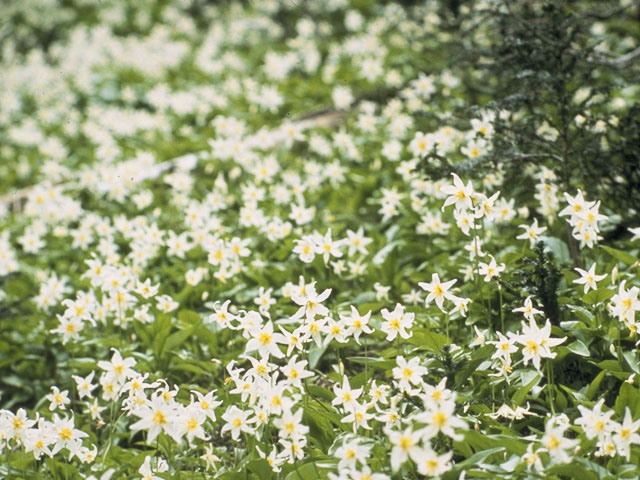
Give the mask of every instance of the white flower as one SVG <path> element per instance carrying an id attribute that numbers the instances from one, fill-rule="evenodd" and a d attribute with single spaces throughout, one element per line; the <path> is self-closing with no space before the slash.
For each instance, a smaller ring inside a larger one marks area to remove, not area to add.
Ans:
<path id="1" fill-rule="evenodd" d="M 613 431 L 613 441 L 619 454 L 625 456 L 628 462 L 630 456 L 630 446 L 633 444 L 640 445 L 640 435 L 637 433 L 640 428 L 640 420 L 633 421 L 629 408 L 625 406 L 625 416 L 622 424 L 614 424 Z"/>
<path id="2" fill-rule="evenodd" d="M 387 334 L 386 341 L 393 341 L 398 335 L 405 340 L 411 337 L 412 332 L 407 332 L 407 330 L 412 328 L 415 314 L 411 312 L 405 312 L 405 307 L 398 303 L 393 311 L 389 312 L 386 308 L 381 310 L 381 314 L 385 321 L 383 323 L 381 327 L 381 331 Z"/>
<path id="3" fill-rule="evenodd" d="M 147 430 L 147 443 L 151 444 L 159 434 L 163 431 L 173 437 L 176 434 L 175 429 L 175 424 L 177 417 L 177 413 L 174 405 L 164 400 L 161 395 L 156 395 L 145 405 L 133 411 L 132 414 L 140 418 L 140 420 L 130 426 L 130 429 L 135 431 L 140 430 Z M 177 436 L 177 442 L 181 436 Z"/>
<path id="4" fill-rule="evenodd" d="M 551 325 L 549 319 L 541 330 L 536 324 L 535 320 L 530 320 L 529 325 L 523 322 L 523 333 L 516 336 L 516 342 L 524 346 L 522 349 L 524 364 L 527 365 L 529 361 L 532 361 L 536 369 L 540 370 L 541 358 L 554 358 L 557 354 L 550 351 L 551 347 L 559 345 L 565 341 L 568 337 L 558 338 L 551 338 Z"/>
<path id="5" fill-rule="evenodd" d="M 582 426 L 583 429 L 587 438 L 592 439 L 596 437 L 601 441 L 603 440 L 605 436 L 610 434 L 613 426 L 610 421 L 611 417 L 615 412 L 612 410 L 603 413 L 602 408 L 604 404 L 604 399 L 600 399 L 592 409 L 590 409 L 582 405 L 578 405 L 578 409 L 582 416 L 576 420 L 574 424 Z"/>
<path id="6" fill-rule="evenodd" d="M 255 422 L 255 418 L 249 418 L 251 411 L 243 411 L 234 405 L 230 405 L 221 418 L 226 422 L 221 431 L 221 435 L 230 430 L 233 440 L 238 440 L 241 432 L 244 432 L 251 435 L 255 432 L 255 429 L 249 425 Z"/>
<path id="7" fill-rule="evenodd" d="M 88 376 L 84 378 L 79 376 L 73 375 L 72 377 L 76 383 L 77 387 L 78 395 L 80 399 L 84 398 L 85 396 L 91 398 L 92 394 L 91 395 L 92 390 L 96 388 L 96 385 L 92 384 L 93 378 L 96 372 L 92 371 Z"/>
<path id="8" fill-rule="evenodd" d="M 439 308 L 444 312 L 443 303 L 445 299 L 453 300 L 455 296 L 448 291 L 451 286 L 456 283 L 457 279 L 442 283 L 439 278 L 438 274 L 434 273 L 432 275 L 432 279 L 431 283 L 421 282 L 418 285 L 423 289 L 429 293 L 425 301 L 426 307 L 434 300 Z"/>
<path id="9" fill-rule="evenodd" d="M 356 468 L 357 462 L 365 466 L 370 453 L 371 447 L 367 445 L 362 444 L 358 438 L 347 440 L 341 447 L 336 450 L 335 455 L 339 459 L 338 464 L 338 469 L 340 470 Z"/>
<path id="10" fill-rule="evenodd" d="M 341 387 L 336 384 L 333 389 L 336 396 L 332 401 L 332 405 L 335 406 L 342 405 L 346 410 L 350 410 L 357 404 L 356 400 L 359 398 L 363 391 L 363 388 L 353 389 L 351 388 L 348 377 L 344 374 L 342 385 Z"/>
<path id="11" fill-rule="evenodd" d="M 397 472 L 401 465 L 410 458 L 419 457 L 419 446 L 422 436 L 421 432 L 414 432 L 410 426 L 402 432 L 399 432 L 391 430 L 386 433 L 393 447 L 392 449 L 390 458 L 392 471 Z"/>
<path id="12" fill-rule="evenodd" d="M 343 241 L 336 241 L 332 240 L 331 235 L 331 230 L 330 227 L 322 238 L 319 234 L 315 240 L 316 244 L 315 249 L 315 253 L 322 255 L 325 263 L 326 264 L 331 256 L 336 257 L 342 257 L 342 253 L 340 249 L 343 245 Z"/>
<path id="13" fill-rule="evenodd" d="M 291 296 L 291 300 L 295 303 L 300 306 L 299 310 L 291 317 L 297 319 L 304 317 L 309 321 L 314 319 L 317 316 L 326 316 L 329 312 L 329 309 L 321 304 L 328 298 L 331 293 L 332 289 L 325 289 L 322 293 L 318 294 L 315 288 L 315 281 L 310 284 L 302 287 L 300 293 L 293 293 Z"/>
<path id="14" fill-rule="evenodd" d="M 415 454 L 417 469 L 420 474 L 431 477 L 438 477 L 452 468 L 451 459 L 453 454 L 453 450 L 440 455 L 433 451 L 431 447 L 427 446 L 426 448 L 421 449 L 419 453 Z"/>
<path id="15" fill-rule="evenodd" d="M 578 268 L 574 268 L 581 276 L 581 278 L 574 280 L 573 283 L 580 284 L 584 284 L 584 294 L 588 293 L 590 289 L 596 290 L 597 288 L 596 282 L 606 278 L 607 274 L 600 275 L 596 275 L 595 271 L 596 267 L 596 263 L 593 263 L 588 271 Z"/>
<path id="16" fill-rule="evenodd" d="M 455 401 L 452 398 L 448 401 L 439 401 L 441 402 L 430 401 L 424 406 L 428 409 L 414 416 L 416 421 L 428 425 L 420 430 L 424 441 L 428 441 L 434 437 L 440 432 L 456 441 L 462 440 L 463 436 L 455 432 L 455 429 L 467 429 L 468 427 L 465 421 L 456 416 L 454 412 L 455 408 Z"/>
<path id="17" fill-rule="evenodd" d="M 49 410 L 52 411 L 58 409 L 65 410 L 66 406 L 70 403 L 70 399 L 68 397 L 68 390 L 61 391 L 55 386 L 51 386 L 52 393 L 45 396 L 46 399 L 50 401 Z"/>
<path id="18" fill-rule="evenodd" d="M 441 191 L 449 196 L 445 201 L 442 208 L 443 209 L 449 205 L 453 204 L 456 210 L 469 210 L 473 208 L 473 202 L 474 190 L 471 181 L 465 186 L 461 179 L 454 173 L 452 173 L 453 179 L 453 185 L 449 185 L 442 187 Z"/>
<path id="19" fill-rule="evenodd" d="M 398 356 L 396 359 L 397 366 L 393 368 L 392 372 L 395 380 L 397 380 L 401 390 L 410 390 L 412 385 L 419 385 L 422 381 L 422 377 L 428 373 L 427 368 L 421 365 L 420 364 L 420 357 L 413 357 L 407 362 L 403 356 Z"/>
<path id="20" fill-rule="evenodd" d="M 534 309 L 530 295 L 524 300 L 524 306 L 519 308 L 513 309 L 513 312 L 522 312 L 526 319 L 530 321 L 534 320 L 534 316 L 537 314 L 541 314 L 544 312 L 535 308 Z"/>
<path id="21" fill-rule="evenodd" d="M 485 276 L 484 279 L 485 282 L 491 282 L 495 277 L 499 277 L 500 275 L 506 268 L 504 262 L 498 265 L 494 257 L 490 256 L 491 260 L 489 264 L 482 262 L 479 263 L 479 274 Z"/>
<path id="22" fill-rule="evenodd" d="M 534 246 L 540 234 L 546 231 L 547 227 L 539 227 L 537 217 L 530 227 L 525 224 L 519 225 L 519 228 L 524 228 L 525 232 L 520 235 L 515 238 L 517 239 L 522 239 L 530 241 L 530 248 Z"/>
<path id="23" fill-rule="evenodd" d="M 252 333 L 253 338 L 248 341 L 246 347 L 246 353 L 257 350 L 263 358 L 271 355 L 277 358 L 283 358 L 284 354 L 278 349 L 278 344 L 283 344 L 287 343 L 286 338 L 280 333 L 274 333 L 273 324 L 270 320 L 262 327 L 254 329 Z"/>
<path id="24" fill-rule="evenodd" d="M 346 336 L 353 335 L 357 344 L 360 344 L 359 338 L 362 333 L 369 334 L 373 332 L 372 328 L 368 326 L 371 315 L 371 311 L 368 311 L 365 315 L 361 316 L 358 311 L 354 306 L 351 306 L 351 316 L 340 314 L 340 318 L 347 327 Z"/>
<path id="25" fill-rule="evenodd" d="M 557 424 L 556 418 L 551 418 L 546 424 L 545 433 L 540 441 L 543 447 L 541 450 L 548 452 L 551 459 L 554 464 L 563 463 L 571 463 L 572 457 L 567 450 L 573 449 L 580 442 L 576 439 L 569 439 L 564 437 L 564 433 L 569 427 L 569 425 L 563 424 Z"/>

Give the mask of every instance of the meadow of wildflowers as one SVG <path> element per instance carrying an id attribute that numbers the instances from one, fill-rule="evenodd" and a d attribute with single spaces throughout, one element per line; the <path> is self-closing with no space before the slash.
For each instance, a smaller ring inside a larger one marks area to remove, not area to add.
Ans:
<path id="1" fill-rule="evenodd" d="M 590 36 L 575 40 L 594 44 L 592 87 L 562 83 L 572 93 L 557 113 L 498 99 L 501 86 L 446 46 L 455 34 L 451 25 L 474 26 L 456 45 L 489 48 L 492 32 L 481 23 L 494 11 L 507 15 L 510 2 L 380 2 L 364 0 L 209 2 L 198 0 L 9 0 L 1 6 L 0 103 L 0 479 L 316 479 L 349 480 L 501 478 L 600 479 L 640 478 L 640 370 L 638 344 L 640 217 L 634 207 L 608 197 L 606 188 L 622 190 L 633 182 L 622 174 L 590 190 L 580 154 L 614 154 L 626 140 L 615 136 L 640 97 L 640 88 L 619 71 L 637 58 L 638 28 L 617 20 L 640 11 L 635 2 L 589 2 Z M 527 121 L 533 137 L 503 145 Z M 610 168 L 640 169 L 639 152 Z"/>

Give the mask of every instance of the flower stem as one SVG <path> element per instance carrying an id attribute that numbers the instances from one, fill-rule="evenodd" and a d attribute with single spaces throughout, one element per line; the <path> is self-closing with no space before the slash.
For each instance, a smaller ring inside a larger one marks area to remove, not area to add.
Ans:
<path id="1" fill-rule="evenodd" d="M 555 413 L 554 395 L 554 391 L 555 387 L 554 383 L 552 363 L 548 361 L 545 366 L 547 370 L 547 386 L 550 405 L 552 413 L 555 417 L 556 411 Z"/>

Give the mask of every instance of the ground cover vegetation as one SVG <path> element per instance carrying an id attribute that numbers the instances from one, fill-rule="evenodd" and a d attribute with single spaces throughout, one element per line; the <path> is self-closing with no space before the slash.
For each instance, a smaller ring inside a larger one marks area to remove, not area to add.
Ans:
<path id="1" fill-rule="evenodd" d="M 0 9 L 0 477 L 44 479 L 297 479 L 370 480 L 431 478 L 584 479 L 638 478 L 640 459 L 640 369 L 638 351 L 640 217 L 639 4 L 633 1 L 476 1 L 268 0 L 209 2 L 202 0 L 7 0 Z"/>

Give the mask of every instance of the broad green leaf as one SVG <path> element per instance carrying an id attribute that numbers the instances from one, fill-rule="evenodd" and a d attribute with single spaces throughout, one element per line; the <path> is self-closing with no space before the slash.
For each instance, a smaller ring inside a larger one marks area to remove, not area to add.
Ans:
<path id="1" fill-rule="evenodd" d="M 607 373 L 604 369 L 598 373 L 598 374 L 590 384 L 586 392 L 586 396 L 588 400 L 592 400 L 598 391 L 601 384 Z"/>
<path id="2" fill-rule="evenodd" d="M 540 239 L 544 242 L 546 246 L 554 255 L 557 260 L 561 263 L 571 263 L 571 258 L 568 246 L 564 241 L 559 239 L 560 238 L 545 236 L 540 236 Z"/>
<path id="3" fill-rule="evenodd" d="M 306 386 L 306 390 L 309 395 L 321 398 L 328 401 L 332 401 L 335 397 L 334 393 L 327 389 L 326 388 L 311 384 Z"/>
<path id="4" fill-rule="evenodd" d="M 258 476 L 259 480 L 268 480 L 272 478 L 273 473 L 268 463 L 265 459 L 259 459 L 251 461 L 247 464 L 247 468 Z"/>
<path id="5" fill-rule="evenodd" d="M 620 367 L 620 363 L 616 360 L 604 360 L 602 361 L 594 364 L 603 370 L 605 370 L 611 372 L 623 372 L 622 368 Z"/>
<path id="6" fill-rule="evenodd" d="M 516 406 L 520 406 L 523 402 L 531 390 L 541 379 L 541 375 L 537 374 L 531 381 L 519 388 L 516 392 L 512 397 L 512 401 Z"/>
<path id="7" fill-rule="evenodd" d="M 437 353 L 441 353 L 442 348 L 446 345 L 450 344 L 450 340 L 444 335 L 425 329 L 414 329 L 413 334 L 410 338 L 406 340 L 409 344 L 415 345 L 423 349 L 429 350 Z"/>
<path id="8" fill-rule="evenodd" d="M 184 309 L 178 313 L 178 318 L 182 323 L 194 325 L 200 323 L 202 319 L 201 315 L 192 310 Z"/>
<path id="9" fill-rule="evenodd" d="M 584 302 L 593 305 L 605 301 L 609 299 L 615 295 L 614 291 L 604 288 L 599 289 L 590 291 L 582 297 Z"/>
<path id="10" fill-rule="evenodd" d="M 325 346 L 318 348 L 315 344 L 311 348 L 309 352 L 309 367 L 312 371 L 316 368 L 319 362 L 327 347 Z"/>
<path id="11" fill-rule="evenodd" d="M 633 372 L 640 375 L 640 369 L 637 358 L 635 350 L 622 350 L 622 357 Z"/>
<path id="12" fill-rule="evenodd" d="M 572 479 L 591 480 L 598 480 L 599 478 L 595 473 L 586 469 L 581 465 L 574 463 L 569 464 L 554 465 L 547 471 L 551 474 L 555 474 L 565 476 Z"/>
<path id="13" fill-rule="evenodd" d="M 567 305 L 575 315 L 577 317 L 588 325 L 592 327 L 595 325 L 595 318 L 593 314 L 588 310 L 583 307 L 572 305 Z"/>
<path id="14" fill-rule="evenodd" d="M 477 452 L 458 464 L 456 466 L 455 470 L 459 471 L 469 466 L 477 465 L 484 461 L 493 454 L 503 452 L 505 449 L 505 447 L 496 447 L 490 449 Z"/>
<path id="15" fill-rule="evenodd" d="M 619 417 L 623 418 L 626 408 L 628 407 L 635 418 L 640 408 L 640 395 L 635 387 L 626 382 L 622 382 L 618 396 L 616 399 L 614 408 Z"/>
<path id="16" fill-rule="evenodd" d="M 396 240 L 389 243 L 376 253 L 371 261 L 374 265 L 378 266 L 382 265 L 390 253 L 397 247 L 403 244 L 405 242 L 401 240 Z"/>
<path id="17" fill-rule="evenodd" d="M 391 360 L 375 357 L 353 356 L 355 357 L 348 357 L 347 360 L 354 363 L 376 367 L 385 370 L 390 369 L 396 366 L 396 360 Z"/>
<path id="18" fill-rule="evenodd" d="M 285 480 L 319 480 L 325 478 L 326 474 L 323 474 L 323 469 L 317 466 L 315 462 L 311 462 L 300 465 L 298 464 L 293 464 L 295 465 L 293 469 L 285 478 Z"/>
<path id="19" fill-rule="evenodd" d="M 624 251 L 620 250 L 607 246 L 600 246 L 601 250 L 602 249 L 621 262 L 627 265 L 633 265 L 638 259 L 630 254 Z"/>
<path id="20" fill-rule="evenodd" d="M 590 356 L 590 352 L 587 346 L 580 340 L 575 340 L 575 341 L 567 345 L 567 348 L 572 352 L 578 355 L 587 357 Z"/>

